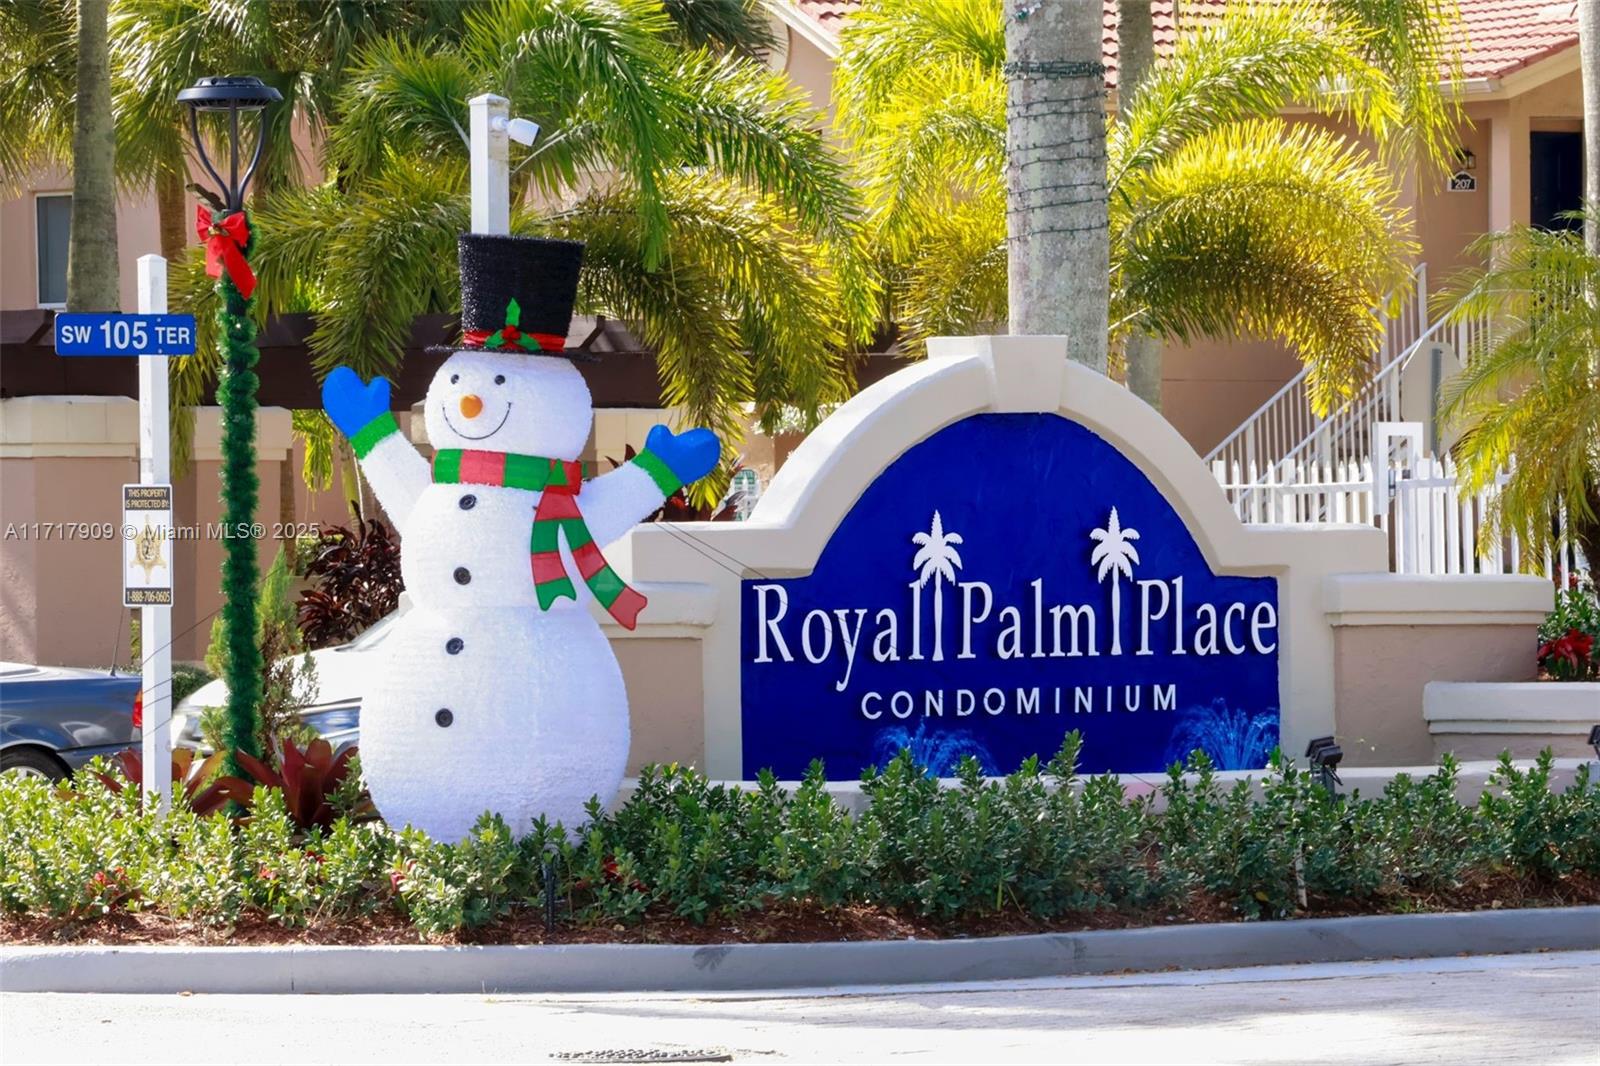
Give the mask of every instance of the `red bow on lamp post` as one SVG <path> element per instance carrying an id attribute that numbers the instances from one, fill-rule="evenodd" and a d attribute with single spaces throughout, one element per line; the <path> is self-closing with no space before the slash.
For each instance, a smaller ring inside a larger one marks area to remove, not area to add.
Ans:
<path id="1" fill-rule="evenodd" d="M 256 278 L 243 252 L 251 234 L 245 214 L 241 211 L 234 212 L 215 222 L 207 207 L 197 205 L 196 222 L 197 235 L 206 247 L 206 267 L 209 277 L 219 277 L 225 267 L 230 280 L 244 298 L 250 299 L 256 284 Z"/>

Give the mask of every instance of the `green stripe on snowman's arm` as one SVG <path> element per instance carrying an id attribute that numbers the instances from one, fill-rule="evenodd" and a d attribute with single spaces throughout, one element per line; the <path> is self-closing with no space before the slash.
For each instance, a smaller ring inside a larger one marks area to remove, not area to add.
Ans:
<path id="1" fill-rule="evenodd" d="M 684 484 L 662 459 L 650 450 L 646 449 L 636 454 L 632 462 L 648 474 L 664 498 L 670 497 Z"/>
<path id="2" fill-rule="evenodd" d="M 353 449 L 358 460 L 366 457 L 379 442 L 391 435 L 399 432 L 398 426 L 392 412 L 385 411 L 365 425 L 350 440 Z"/>

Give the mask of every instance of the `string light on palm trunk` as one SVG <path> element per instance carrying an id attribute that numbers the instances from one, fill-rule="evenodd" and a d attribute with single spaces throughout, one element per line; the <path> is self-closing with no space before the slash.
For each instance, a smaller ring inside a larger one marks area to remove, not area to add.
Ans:
<path id="1" fill-rule="evenodd" d="M 222 574 L 224 601 L 222 615 L 227 661 L 228 700 L 225 741 L 231 763 L 236 750 L 259 756 L 259 714 L 263 686 L 261 653 L 257 643 L 257 598 L 258 562 L 253 530 L 259 482 L 256 472 L 255 425 L 257 374 L 256 326 L 250 312 L 257 282 L 249 262 L 255 243 L 243 199 L 265 148 L 267 108 L 282 99 L 277 90 L 252 77 L 206 77 L 178 94 L 178 101 L 186 106 L 196 155 L 220 194 L 195 186 L 197 194 L 210 205 L 197 205 L 196 230 L 206 249 L 207 271 L 217 280 L 219 337 L 223 364 L 218 384 L 218 397 L 222 410 L 222 498 L 225 535 Z M 223 115 L 229 177 L 225 182 L 208 153 L 200 125 L 201 112 Z M 256 120 L 255 142 L 248 165 L 241 171 L 241 118 Z"/>

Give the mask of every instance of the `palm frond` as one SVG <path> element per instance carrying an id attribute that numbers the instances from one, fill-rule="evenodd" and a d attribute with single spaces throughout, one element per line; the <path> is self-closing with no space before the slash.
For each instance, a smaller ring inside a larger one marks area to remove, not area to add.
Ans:
<path id="1" fill-rule="evenodd" d="M 1588 254 L 1578 232 L 1551 232 L 1520 226 L 1482 237 L 1469 249 L 1491 265 L 1459 273 L 1439 300 L 1451 321 L 1488 318 L 1492 325 L 1485 341 L 1468 359 L 1464 371 L 1441 389 L 1440 419 L 1462 431 L 1454 450 L 1469 486 L 1475 491 L 1493 485 L 1504 473 L 1509 475 L 1493 506 L 1488 533 L 1514 532 L 1534 559 L 1552 546 L 1552 518 L 1564 509 L 1588 545 L 1600 545 L 1600 319 L 1593 293 L 1600 292 L 1600 259 Z"/>
<path id="2" fill-rule="evenodd" d="M 1173 59 L 1151 71 L 1135 93 L 1124 122 L 1113 123 L 1108 143 L 1109 171 L 1108 187 L 1113 198 L 1125 176 L 1151 165 L 1189 140 L 1228 123 L 1271 116 L 1294 103 L 1348 113 L 1360 128 L 1386 138 L 1400 119 L 1400 106 L 1383 71 L 1364 59 L 1351 45 L 1366 40 L 1367 32 L 1317 3 L 1296 1 L 1279 4 L 1238 6 L 1223 17 L 1181 35 Z"/>
<path id="3" fill-rule="evenodd" d="M 928 336 L 959 335 L 1001 328 L 1007 317 L 1007 256 L 1004 217 L 993 196 L 953 206 L 928 220 L 922 232 L 920 253 L 906 270 L 904 283 L 894 314 L 902 329 L 901 343 L 911 352 L 920 352 Z"/>
<path id="4" fill-rule="evenodd" d="M 378 172 L 386 160 L 398 156 L 427 160 L 455 159 L 460 166 L 467 154 L 467 99 L 487 89 L 485 79 L 457 52 L 402 39 L 383 38 L 362 49 L 340 94 L 341 121 L 330 130 L 327 145 L 328 160 L 347 180 L 362 181 Z"/>
<path id="5" fill-rule="evenodd" d="M 1226 126 L 1192 138 L 1152 167 L 1124 180 L 1123 196 L 1113 203 L 1113 318 L 1128 318 L 1149 331 L 1183 340 L 1196 336 L 1243 335 L 1287 341 L 1311 367 L 1309 387 L 1317 409 L 1326 410 L 1365 378 L 1382 337 L 1382 323 L 1376 310 L 1404 276 L 1415 249 L 1408 225 L 1395 209 L 1396 191 L 1379 165 L 1340 137 L 1320 128 L 1263 119 Z"/>
<path id="6" fill-rule="evenodd" d="M 672 65 L 668 38 L 673 28 L 658 0 L 609 0 L 604 5 L 587 0 L 496 0 L 473 9 L 467 16 L 462 49 L 474 69 L 493 73 L 513 101 L 534 98 L 550 101 L 582 101 L 583 111 L 599 132 L 609 162 L 628 177 L 642 193 L 638 201 L 652 263 L 665 253 L 666 216 L 657 191 L 662 174 L 676 158 L 682 135 L 670 120 L 660 88 L 661 73 Z M 540 120 L 544 109 L 522 112 Z"/>
<path id="7" fill-rule="evenodd" d="M 1461 52 L 1467 38 L 1457 0 L 1331 0 L 1336 14 L 1366 31 L 1361 41 L 1361 55 L 1386 75 L 1399 104 L 1399 115 L 1391 145 L 1399 155 L 1430 163 L 1439 171 L 1455 170 L 1461 126 L 1470 124 L 1461 97 L 1450 84 L 1464 80 Z"/>
<path id="8" fill-rule="evenodd" d="M 913 73 L 885 108 L 881 120 L 855 146 L 874 229 L 894 254 L 903 255 L 922 239 L 922 225 L 963 201 L 976 196 L 993 197 L 1003 192 L 1006 130 L 1004 82 L 975 63 L 952 62 L 935 73 Z"/>
<path id="9" fill-rule="evenodd" d="M 775 42 L 769 26 L 764 5 L 757 0 L 662 0 L 662 6 L 675 28 L 674 36 L 691 49 L 708 48 L 721 52 L 753 57 Z"/>
<path id="10" fill-rule="evenodd" d="M 845 25 L 840 36 L 841 51 L 834 78 L 833 97 L 841 130 L 856 140 L 873 130 L 907 81 L 916 75 L 929 76 L 949 63 L 972 64 L 998 78 L 1006 57 L 1001 0 L 867 0 Z"/>
<path id="11" fill-rule="evenodd" d="M 76 6 L 67 0 L 37 0 L 31 3 L 0 3 L 0 187 L 17 190 L 29 171 L 39 163 L 64 161 L 70 158 L 76 78 Z"/>

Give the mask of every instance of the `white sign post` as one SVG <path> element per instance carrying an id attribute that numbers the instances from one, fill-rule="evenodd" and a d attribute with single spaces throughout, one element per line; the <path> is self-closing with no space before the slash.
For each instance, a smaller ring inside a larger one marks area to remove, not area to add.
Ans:
<path id="1" fill-rule="evenodd" d="M 160 796 L 160 811 L 169 810 L 171 797 L 170 730 L 173 706 L 171 650 L 172 628 L 170 594 L 166 605 L 141 605 L 141 642 L 143 706 L 142 752 L 144 797 Z M 145 486 L 166 486 L 169 504 L 171 500 L 170 476 L 169 397 L 168 358 L 164 355 L 143 355 L 139 357 L 140 448 L 140 482 Z M 167 313 L 167 262 L 162 256 L 150 254 L 138 259 L 138 308 L 141 313 Z M 175 543 L 164 542 L 169 585 Z M 166 528 L 172 527 L 170 510 Z"/>
<path id="2" fill-rule="evenodd" d="M 469 142 L 472 233 L 509 234 L 509 100 L 491 93 L 469 99 Z"/>

